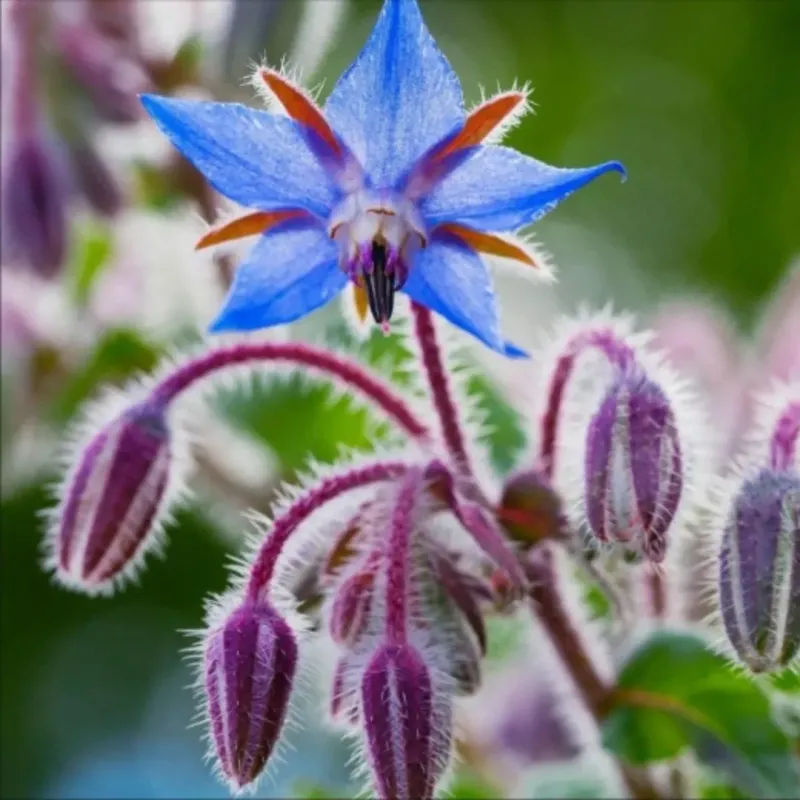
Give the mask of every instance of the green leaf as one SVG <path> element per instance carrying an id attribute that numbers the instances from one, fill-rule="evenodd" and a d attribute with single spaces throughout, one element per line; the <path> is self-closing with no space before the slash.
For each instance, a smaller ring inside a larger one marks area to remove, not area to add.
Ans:
<path id="1" fill-rule="evenodd" d="M 83 306 L 88 302 L 94 284 L 105 268 L 110 264 L 113 251 L 112 239 L 110 230 L 96 221 L 92 221 L 81 227 L 76 234 L 77 239 L 69 272 L 71 281 L 71 292 L 76 305 Z"/>
<path id="2" fill-rule="evenodd" d="M 772 718 L 769 699 L 759 687 L 744 674 L 733 669 L 723 657 L 710 651 L 701 638 L 684 632 L 657 631 L 638 647 L 623 667 L 617 683 L 614 706 L 602 727 L 605 746 L 631 763 L 642 764 L 674 758 L 687 748 L 693 748 L 701 761 L 728 776 L 738 787 L 752 796 L 796 796 L 800 790 L 796 762 L 792 754 L 789 739 Z"/>

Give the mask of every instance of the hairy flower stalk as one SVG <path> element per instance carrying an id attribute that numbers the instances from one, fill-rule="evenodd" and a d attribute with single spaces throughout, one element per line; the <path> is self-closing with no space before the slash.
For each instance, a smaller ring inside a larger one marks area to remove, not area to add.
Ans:
<path id="1" fill-rule="evenodd" d="M 411 308 L 416 338 L 420 351 L 432 403 L 437 413 L 445 446 L 457 470 L 464 473 L 467 478 L 471 478 L 471 467 L 464 433 L 458 409 L 453 398 L 441 349 L 438 342 L 432 313 L 426 308 L 416 303 L 412 303 Z"/>
<path id="2" fill-rule="evenodd" d="M 411 641 L 412 627 L 410 596 L 412 592 L 410 570 L 412 539 L 423 508 L 426 479 L 423 470 L 411 469 L 400 484 L 391 517 L 390 537 L 386 543 L 385 584 L 385 635 L 364 670 L 360 691 L 362 715 L 370 764 L 376 791 L 381 798 L 424 799 L 431 798 L 448 760 L 452 730 L 452 701 L 439 685 L 437 677 L 421 652 Z"/>
<path id="3" fill-rule="evenodd" d="M 632 347 L 609 328 L 600 328 L 581 331 L 569 342 L 557 361 L 550 379 L 547 394 L 546 410 L 541 420 L 540 447 L 538 468 L 545 479 L 552 479 L 555 468 L 555 455 L 564 396 L 569 381 L 572 376 L 581 355 L 591 348 L 603 354 L 610 364 L 619 371 L 625 370 L 636 359 Z"/>
<path id="4" fill-rule="evenodd" d="M 549 639 L 564 668 L 598 726 L 602 724 L 613 703 L 613 685 L 603 673 L 565 601 L 558 567 L 559 551 L 556 543 L 542 543 L 528 555 L 526 566 L 530 582 L 529 596 L 531 603 L 531 610 Z M 632 797 L 638 800 L 654 800 L 661 796 L 645 772 L 620 764 L 620 772 Z"/>
<path id="5" fill-rule="evenodd" d="M 152 395 L 155 402 L 168 403 L 199 381 L 220 371 L 243 365 L 251 365 L 267 363 L 284 363 L 306 368 L 345 385 L 371 400 L 376 408 L 392 420 L 412 439 L 426 440 L 428 436 L 427 428 L 415 415 L 406 402 L 396 391 L 356 363 L 324 350 L 300 343 L 264 343 L 242 344 L 214 349 L 183 364 L 160 382 L 153 390 Z"/>

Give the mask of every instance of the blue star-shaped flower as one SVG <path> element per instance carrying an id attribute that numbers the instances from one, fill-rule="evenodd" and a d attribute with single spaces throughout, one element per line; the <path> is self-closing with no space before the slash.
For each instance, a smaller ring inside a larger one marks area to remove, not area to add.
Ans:
<path id="1" fill-rule="evenodd" d="M 580 169 L 558 169 L 491 142 L 527 107 L 525 91 L 504 92 L 466 113 L 459 80 L 430 35 L 415 0 L 386 0 L 376 25 L 361 54 L 339 80 L 321 111 L 310 97 L 276 71 L 263 68 L 256 73 L 262 89 L 286 114 L 257 111 L 242 105 L 143 96 L 142 103 L 161 129 L 221 194 L 254 211 L 208 232 L 200 246 L 258 233 L 262 236 L 238 271 L 224 308 L 212 326 L 213 331 L 251 330 L 291 322 L 327 303 L 352 282 L 357 311 L 365 319 L 368 307 L 376 321 L 385 328 L 392 315 L 395 291 L 401 291 L 499 352 L 521 354 L 502 338 L 495 292 L 481 253 L 504 256 L 536 267 L 535 255 L 509 234 L 539 219 L 567 195 L 609 170 L 625 173 L 618 161 Z"/>

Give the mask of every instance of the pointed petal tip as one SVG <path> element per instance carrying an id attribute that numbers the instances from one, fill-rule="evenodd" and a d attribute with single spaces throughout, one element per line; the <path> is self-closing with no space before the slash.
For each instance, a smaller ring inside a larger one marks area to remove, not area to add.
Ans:
<path id="1" fill-rule="evenodd" d="M 603 165 L 604 169 L 603 170 L 604 172 L 615 171 L 621 175 L 621 182 L 626 182 L 627 178 L 627 172 L 624 166 L 621 162 L 617 161 L 610 161 Z"/>
<path id="2" fill-rule="evenodd" d="M 502 354 L 511 359 L 529 359 L 531 354 L 510 342 L 504 342 L 503 347 Z"/>

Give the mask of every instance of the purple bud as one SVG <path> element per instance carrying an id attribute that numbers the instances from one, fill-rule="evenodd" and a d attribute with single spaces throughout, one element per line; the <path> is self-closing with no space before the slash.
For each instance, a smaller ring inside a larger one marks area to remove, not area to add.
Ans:
<path id="1" fill-rule="evenodd" d="M 96 434 L 82 451 L 75 467 L 65 484 L 51 543 L 58 578 L 66 585 L 92 592 L 105 590 L 132 568 L 147 550 L 152 548 L 174 484 L 174 462 L 170 432 L 163 410 L 148 404 L 140 404 L 130 408 Z"/>
<path id="2" fill-rule="evenodd" d="M 206 645 L 204 659 L 205 690 L 211 734 L 221 770 L 226 779 L 237 789 L 247 786 L 259 777 L 276 745 L 285 719 L 297 664 L 298 648 L 295 636 L 289 625 L 267 602 L 245 602 L 231 613 L 217 629 L 212 631 Z"/>
<path id="3" fill-rule="evenodd" d="M 585 497 L 587 521 L 594 536 L 602 542 L 633 542 L 651 561 L 660 562 L 665 558 L 666 535 L 678 508 L 683 486 L 682 461 L 674 414 L 668 399 L 660 387 L 640 373 L 626 371 L 613 384 L 590 422 L 585 459 Z"/>
<path id="4" fill-rule="evenodd" d="M 143 113 L 137 96 L 149 88 L 149 79 L 141 66 L 133 59 L 111 38 L 104 35 L 92 25 L 74 24 L 59 28 L 56 43 L 65 61 L 67 67 L 93 101 L 96 110 L 106 121 L 116 123 L 131 123 L 140 119 Z"/>
<path id="5" fill-rule="evenodd" d="M 797 653 L 800 646 L 800 507 L 800 476 L 795 472 L 780 472 L 764 469 L 743 484 L 737 495 L 723 532 L 719 572 L 719 599 L 722 618 L 729 641 L 740 658 L 755 672 L 774 670 L 786 665 Z"/>
<path id="6" fill-rule="evenodd" d="M 12 140 L 9 144 L 3 166 L 2 207 L 2 224 L 3 258 L 25 262 L 44 277 L 51 277 L 58 273 L 65 261 L 67 245 L 67 186 L 59 151 L 37 132 Z"/>
<path id="7" fill-rule="evenodd" d="M 411 645 L 391 644 L 380 647 L 366 667 L 361 684 L 362 709 L 369 759 L 377 795 L 382 798 L 424 800 L 433 796 L 437 781 L 442 777 L 448 759 L 452 735 L 452 710 L 448 694 L 437 691 L 432 673 L 419 653 Z"/>
<path id="8" fill-rule="evenodd" d="M 86 141 L 69 147 L 69 152 L 74 178 L 78 188 L 95 211 L 105 216 L 113 216 L 119 212 L 123 203 L 123 198 L 120 186 L 108 166 L 90 142 Z"/>

